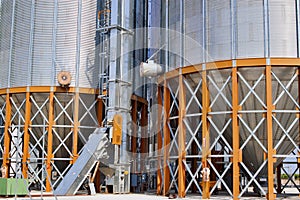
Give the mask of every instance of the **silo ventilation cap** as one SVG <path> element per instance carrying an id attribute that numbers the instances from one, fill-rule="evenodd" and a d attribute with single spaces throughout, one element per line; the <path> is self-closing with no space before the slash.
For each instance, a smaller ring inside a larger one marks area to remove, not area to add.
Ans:
<path id="1" fill-rule="evenodd" d="M 61 85 L 59 86 L 66 87 L 69 85 L 70 85 L 71 81 L 71 73 L 68 71 L 62 71 L 60 72 L 59 72 L 57 76 L 58 82 Z"/>

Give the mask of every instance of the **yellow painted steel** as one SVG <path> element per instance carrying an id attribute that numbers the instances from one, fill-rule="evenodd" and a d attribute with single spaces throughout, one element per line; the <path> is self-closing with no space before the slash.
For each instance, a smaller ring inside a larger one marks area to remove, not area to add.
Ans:
<path id="1" fill-rule="evenodd" d="M 29 145 L 30 135 L 29 131 L 31 122 L 30 120 L 31 114 L 31 107 L 30 94 L 28 91 L 26 94 L 25 117 L 24 134 L 24 142 L 23 140 L 24 145 L 23 150 L 22 167 L 22 173 L 24 178 L 28 178 L 28 165 L 27 163 L 30 155 L 29 154 Z"/>
<path id="2" fill-rule="evenodd" d="M 232 136 L 233 160 L 232 159 L 233 167 L 233 199 L 235 200 L 239 199 L 238 197 L 240 192 L 239 187 L 240 183 L 240 179 L 239 177 L 240 171 L 239 162 L 241 162 L 239 152 L 240 154 L 239 143 L 240 138 L 239 135 L 239 130 L 238 113 L 239 109 L 238 92 L 238 85 L 237 68 L 232 68 Z"/>
<path id="3" fill-rule="evenodd" d="M 113 118 L 113 133 L 112 144 L 119 145 L 121 145 L 122 139 L 122 116 L 119 114 L 115 114 Z"/>
<path id="4" fill-rule="evenodd" d="M 178 159 L 178 197 L 181 198 L 185 197 L 185 184 L 186 178 L 184 161 L 186 152 L 185 153 L 185 148 L 186 134 L 185 130 L 184 121 L 186 110 L 186 105 L 185 92 L 183 80 L 183 75 L 180 75 L 179 78 L 179 121 L 178 119 L 179 127 L 179 134 L 178 141 L 179 147 L 178 154 L 179 152 Z"/>

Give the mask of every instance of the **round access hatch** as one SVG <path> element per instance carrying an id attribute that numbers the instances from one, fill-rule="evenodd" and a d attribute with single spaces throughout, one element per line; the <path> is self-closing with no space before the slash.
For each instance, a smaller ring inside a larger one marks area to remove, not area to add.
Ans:
<path id="1" fill-rule="evenodd" d="M 60 86 L 65 87 L 69 85 L 70 85 L 71 81 L 71 73 L 67 71 L 63 71 L 59 72 L 57 76 L 58 82 L 60 85 Z"/>

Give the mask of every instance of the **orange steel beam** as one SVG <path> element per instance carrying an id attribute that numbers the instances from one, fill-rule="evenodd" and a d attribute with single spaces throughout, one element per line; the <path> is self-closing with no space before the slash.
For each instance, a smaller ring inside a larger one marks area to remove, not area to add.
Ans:
<path id="1" fill-rule="evenodd" d="M 98 94 L 98 90 L 97 89 L 89 88 L 80 88 L 70 87 L 66 88 L 57 86 L 58 87 L 44 86 L 33 86 L 29 87 L 20 87 L 10 88 L 8 89 L 4 88 L 0 89 L 0 95 L 4 95 L 7 93 L 13 94 L 14 93 L 24 93 L 28 92 L 35 93 L 47 93 L 53 91 L 56 93 L 75 93 L 78 89 L 79 91 L 79 93 L 86 94 Z"/>
<path id="2" fill-rule="evenodd" d="M 163 195 L 167 195 L 169 191 L 170 183 L 170 170 L 168 166 L 169 156 L 170 135 L 170 131 L 168 127 L 169 118 L 170 106 L 170 93 L 167 86 L 167 80 L 165 80 L 164 83 L 164 116 L 163 120 L 164 124 L 163 128 L 164 138 L 164 161 L 163 165 L 164 163 L 163 169 L 164 167 L 164 182 Z"/>
<path id="3" fill-rule="evenodd" d="M 158 83 L 160 83 L 164 82 L 165 79 L 169 79 L 174 78 L 179 76 L 179 72 L 178 69 L 176 69 L 171 71 L 170 71 L 164 74 L 166 76 L 160 76 L 158 79 Z"/>
<path id="4" fill-rule="evenodd" d="M 52 129 L 54 122 L 54 93 L 52 90 L 49 95 L 49 114 L 48 135 L 48 140 L 47 153 L 46 168 L 47 172 L 46 185 L 46 192 L 50 192 L 51 190 L 51 182 L 50 184 L 51 178 L 51 161 L 54 156 L 53 155 L 52 149 L 53 141 L 53 134 Z"/>
<path id="5" fill-rule="evenodd" d="M 250 59 L 237 59 L 236 62 L 236 67 L 250 67 L 255 66 L 253 67 L 259 66 L 263 66 L 263 68 L 266 64 L 266 59 L 264 58 L 252 58 Z"/>
<path id="6" fill-rule="evenodd" d="M 181 72 L 183 73 L 181 74 L 190 74 L 196 72 L 201 72 L 202 70 L 202 64 L 198 64 L 198 65 L 187 66 L 183 67 Z"/>
<path id="7" fill-rule="evenodd" d="M 184 162 L 186 153 L 185 151 L 185 147 L 186 135 L 184 123 L 183 121 L 185 117 L 186 111 L 186 103 L 184 87 L 183 79 L 183 75 L 180 75 L 179 78 L 179 121 L 178 119 L 179 125 L 179 134 L 178 141 L 179 147 L 178 154 L 179 152 L 178 159 L 178 194 L 179 198 L 181 198 L 185 197 L 185 183 L 186 179 L 185 168 Z"/>
<path id="8" fill-rule="evenodd" d="M 103 122 L 103 108 L 104 110 L 103 106 L 104 108 L 103 100 L 98 98 L 97 101 L 97 117 L 98 125 L 99 127 L 103 127 L 102 120 Z"/>
<path id="9" fill-rule="evenodd" d="M 148 105 L 148 101 L 144 98 L 133 94 L 131 97 L 131 100 L 134 100 L 140 103 L 142 103 Z"/>
<path id="10" fill-rule="evenodd" d="M 31 105 L 30 96 L 30 92 L 27 92 L 26 95 L 25 116 L 25 122 L 24 133 L 24 137 L 23 146 L 24 144 L 23 150 L 22 167 L 22 173 L 24 178 L 27 178 L 28 176 L 28 167 L 27 162 L 29 158 L 29 145 L 30 135 L 29 131 L 31 120 L 30 122 L 31 112 Z"/>
<path id="11" fill-rule="evenodd" d="M 267 114 L 267 147 L 268 151 L 267 155 L 268 161 L 268 191 L 267 196 L 268 200 L 271 200 L 275 199 L 274 190 L 274 179 L 273 175 L 274 167 L 274 161 L 273 154 L 274 156 L 273 142 L 272 123 L 272 113 L 274 106 L 272 100 L 272 81 L 271 66 L 267 64 L 266 69 L 266 86 Z"/>
<path id="12" fill-rule="evenodd" d="M 155 125 L 156 125 L 157 135 L 157 142 L 158 160 L 157 177 L 157 188 L 156 192 L 159 196 L 161 194 L 162 188 L 162 175 L 160 167 L 162 150 L 162 144 L 161 125 L 162 108 L 163 104 L 162 99 L 161 89 L 162 88 L 158 87 L 157 88 L 158 104 L 158 108 L 157 112 L 158 114 L 157 119 L 158 119 Z"/>
<path id="13" fill-rule="evenodd" d="M 3 162 L 3 168 L 4 166 L 6 170 L 5 177 L 6 178 L 10 177 L 9 176 L 10 166 L 10 159 L 9 161 L 10 155 L 10 150 L 11 136 L 9 130 L 11 126 L 11 107 L 10 94 L 7 94 L 6 97 L 6 112 L 5 121 L 4 138 L 4 145 Z"/>
<path id="14" fill-rule="evenodd" d="M 97 99 L 96 110 L 96 114 L 99 128 L 100 127 L 103 127 L 102 120 L 103 122 L 103 110 L 104 104 L 102 99 L 98 98 Z M 95 184 L 95 188 L 100 188 L 100 180 L 101 176 L 99 172 L 99 166 L 100 162 L 97 162 L 97 164 L 94 172 L 93 177 L 95 181 L 94 184 Z M 97 189 L 96 191 L 98 191 Z"/>
<path id="15" fill-rule="evenodd" d="M 209 127 L 208 114 L 210 109 L 209 98 L 209 93 L 206 75 L 207 77 L 207 72 L 203 70 L 202 75 L 202 168 L 204 168 L 208 167 L 208 163 L 207 160 L 210 153 L 209 148 L 210 150 L 210 144 Z M 203 184 L 202 194 L 202 198 L 205 199 L 209 199 L 210 197 L 210 184 L 208 179 L 207 181 L 203 181 L 202 186 Z"/>
<path id="16" fill-rule="evenodd" d="M 74 123 L 73 132 L 73 144 L 72 157 L 71 164 L 74 164 L 76 161 L 78 157 L 78 140 L 79 122 L 79 92 L 76 92 L 74 96 L 74 108 L 73 119 Z"/>
<path id="17" fill-rule="evenodd" d="M 239 59 L 235 60 L 236 62 L 236 67 L 262 67 L 266 66 L 266 59 L 264 58 L 250 58 L 248 59 Z M 300 66 L 300 58 L 271 58 L 270 61 L 271 65 L 278 66 L 286 67 L 287 66 Z M 232 68 L 232 60 L 221 60 L 223 61 L 218 61 L 205 63 L 206 65 L 206 70 L 217 70 L 221 69 Z M 204 63 L 200 63 L 195 65 L 182 67 L 181 69 L 183 75 L 202 71 L 202 64 Z M 178 68 L 176 69 L 168 72 L 158 78 L 158 83 L 162 83 L 165 79 L 171 79 L 179 76 L 179 70 Z"/>
<path id="18" fill-rule="evenodd" d="M 300 59 L 298 58 L 271 58 L 270 61 L 270 65 L 281 66 L 299 66 L 300 64 Z"/>
<path id="19" fill-rule="evenodd" d="M 232 65 L 232 61 L 230 60 L 226 60 L 224 61 L 210 62 L 206 63 L 206 70 L 220 69 L 227 68 L 231 67 Z"/>
<path id="20" fill-rule="evenodd" d="M 148 130 L 148 113 L 147 106 L 146 104 L 142 104 L 141 119 L 141 154 L 142 152 L 141 159 L 142 157 L 141 164 L 141 168 L 145 173 L 146 171 L 146 161 L 148 154 L 148 134 L 147 136 Z"/>
<path id="21" fill-rule="evenodd" d="M 136 162 L 137 144 L 137 112 L 137 101 L 133 100 L 132 101 L 132 108 L 131 112 L 132 122 L 133 123 L 132 128 L 131 146 L 132 158 L 134 161 L 132 167 L 132 173 L 136 173 Z"/>
<path id="22" fill-rule="evenodd" d="M 240 158 L 239 139 L 239 130 L 238 113 L 239 109 L 238 92 L 238 85 L 237 68 L 232 68 L 232 119 L 232 140 L 233 146 L 232 144 L 233 152 L 233 161 L 232 159 L 233 167 L 233 199 L 235 200 L 239 199 L 238 197 L 240 192 L 239 187 L 240 183 L 239 176 L 240 169 L 239 166 L 239 162 L 241 162 Z"/>

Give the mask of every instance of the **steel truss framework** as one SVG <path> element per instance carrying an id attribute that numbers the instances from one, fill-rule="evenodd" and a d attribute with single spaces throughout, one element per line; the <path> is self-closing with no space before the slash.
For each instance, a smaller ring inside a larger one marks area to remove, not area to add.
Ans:
<path id="1" fill-rule="evenodd" d="M 300 187 L 295 180 L 294 176 L 300 170 L 300 166 L 298 162 L 292 161 L 288 161 L 290 162 L 284 162 L 277 166 L 277 193 L 279 193 L 281 194 L 286 188 L 291 187 L 291 186 L 296 188 L 299 192 L 300 190 L 299 186 Z M 282 183 L 282 181 L 281 172 L 282 172 L 287 175 L 287 181 L 284 183 Z"/>
<path id="2" fill-rule="evenodd" d="M 102 102 L 97 107 L 97 102 L 102 101 L 96 98 L 97 91 L 93 89 L 75 88 L 45 87 L 26 87 L 22 88 L 13 88 L 0 91 L 0 105 L 1 127 L 0 143 L 1 161 L 7 168 L 6 177 L 20 177 L 29 178 L 30 182 L 30 186 L 43 190 L 50 191 L 56 187 L 71 166 L 76 160 L 88 138 L 88 135 L 100 124 L 102 116 L 96 114 L 95 109 L 98 109 L 96 113 L 102 113 Z M 53 172 L 57 173 L 55 178 Z"/>
<path id="3" fill-rule="evenodd" d="M 159 125 L 157 137 L 158 148 L 157 193 L 165 195 L 174 189 L 180 197 L 184 197 L 188 192 L 199 192 L 204 199 L 208 198 L 221 187 L 225 191 L 236 200 L 242 198 L 251 186 L 269 199 L 274 199 L 274 176 L 275 168 L 285 157 L 294 157 L 300 165 L 300 154 L 299 113 L 300 103 L 299 96 L 300 90 L 299 81 L 300 59 L 273 59 L 247 59 L 223 61 L 212 63 L 208 63 L 180 68 L 165 74 L 159 78 L 158 97 L 158 103 L 164 108 L 158 111 L 158 119 L 163 119 Z M 248 166 L 245 154 L 249 155 L 249 149 L 263 157 L 255 167 Z M 210 168 L 210 181 L 204 181 L 201 177 L 202 168 Z M 258 179 L 261 174 L 266 174 L 268 183 L 266 192 Z M 290 156 L 284 149 L 289 146 L 289 153 L 294 150 L 299 153 Z M 247 177 L 247 182 L 241 182 L 243 177 Z M 228 177 L 232 177 L 232 181 L 228 181 Z"/>

